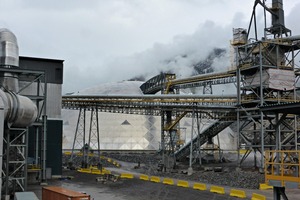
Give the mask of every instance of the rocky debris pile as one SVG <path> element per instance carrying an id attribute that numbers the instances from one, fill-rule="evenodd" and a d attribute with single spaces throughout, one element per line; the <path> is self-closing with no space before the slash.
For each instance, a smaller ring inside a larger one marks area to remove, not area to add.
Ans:
<path id="1" fill-rule="evenodd" d="M 137 168 L 131 168 L 136 172 L 144 174 L 151 176 L 156 175 L 154 176 L 168 177 L 178 179 L 187 180 L 209 184 L 212 184 L 237 188 L 259 189 L 259 183 L 264 183 L 264 174 L 262 174 L 256 170 L 245 170 L 237 168 L 235 163 L 206 164 L 200 167 L 195 165 L 194 167 L 193 173 L 190 175 L 187 174 L 188 165 L 183 164 L 172 170 L 168 170 L 165 172 L 159 170 L 160 156 L 156 154 L 147 154 L 129 153 L 125 154 L 117 153 L 112 153 L 104 155 L 108 158 L 118 161 L 122 161 L 130 163 L 142 164 Z M 73 160 L 75 166 L 80 167 L 81 165 L 82 157 L 76 155 Z M 107 159 L 101 159 L 102 165 L 104 167 L 117 167 L 111 163 L 113 162 L 108 162 Z M 70 156 L 65 154 L 63 157 L 63 163 L 67 166 Z M 95 156 L 91 161 L 92 164 L 97 165 L 97 160 Z"/>
<path id="2" fill-rule="evenodd" d="M 140 154 L 134 153 L 126 154 L 114 153 L 110 153 L 107 157 L 121 161 L 133 163 L 142 163 L 148 165 L 148 164 L 150 165 L 157 164 L 161 159 L 159 158 L 161 157 L 156 154 L 148 154 L 144 153 Z"/>
<path id="3" fill-rule="evenodd" d="M 264 174 L 262 174 L 257 171 L 251 171 L 237 170 L 234 168 L 227 168 L 227 169 L 221 172 L 209 171 L 199 170 L 201 171 L 194 171 L 192 175 L 187 175 L 186 173 L 182 173 L 182 171 L 173 172 L 169 173 L 161 173 L 163 172 L 156 173 L 156 175 L 169 177 L 179 179 L 189 180 L 203 183 L 219 185 L 227 186 L 232 187 L 239 188 L 258 189 L 260 183 L 264 183 Z"/>
<path id="4" fill-rule="evenodd" d="M 72 166 L 75 168 L 80 168 L 82 163 L 82 156 L 74 155 L 73 157 L 73 161 Z M 63 166 L 68 167 L 70 167 L 70 161 L 71 155 L 63 155 Z M 108 160 L 106 159 L 101 159 L 101 163 L 102 167 L 116 167 L 112 162 L 108 162 Z M 98 157 L 89 157 L 91 166 L 92 165 L 97 166 L 99 161 L 97 158 Z"/>
<path id="5" fill-rule="evenodd" d="M 207 172 L 204 171 L 195 173 L 195 175 L 200 182 L 206 183 L 222 185 L 239 188 L 257 189 L 259 188 L 259 184 L 264 182 L 264 174 L 262 174 L 257 171 L 244 171 L 232 169 L 224 172 L 215 172 L 211 171 Z"/>
<path id="6" fill-rule="evenodd" d="M 212 167 L 198 167 L 194 167 L 194 171 L 192 175 L 187 175 L 187 171 L 188 165 L 182 165 L 175 169 L 170 171 L 165 172 L 159 171 L 160 155 L 142 154 L 110 154 L 106 156 L 122 161 L 136 163 L 140 162 L 146 164 L 139 168 L 134 170 L 139 173 L 158 176 L 167 177 L 185 180 L 189 180 L 203 183 L 219 185 L 228 186 L 238 188 L 258 189 L 260 183 L 264 183 L 264 174 L 262 174 L 256 170 L 248 169 L 242 170 L 236 167 L 237 165 L 234 163 L 222 163 L 217 165 L 215 164 L 206 164 L 203 166 L 214 166 Z"/>

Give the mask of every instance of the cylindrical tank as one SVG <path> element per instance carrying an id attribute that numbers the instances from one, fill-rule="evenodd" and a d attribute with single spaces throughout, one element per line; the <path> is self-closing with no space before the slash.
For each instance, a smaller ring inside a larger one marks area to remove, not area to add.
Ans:
<path id="1" fill-rule="evenodd" d="M 14 127 L 26 127 L 30 125 L 36 120 L 38 111 L 36 105 L 28 98 L 24 96 L 18 95 L 12 92 L 5 92 L 1 90 L 0 91 L 0 98 L 2 98 L 5 105 L 5 121 L 10 124 Z"/>
<path id="2" fill-rule="evenodd" d="M 7 29 L 0 29 L 0 67 L 5 68 L 14 68 L 19 66 L 19 51 L 16 37 L 12 32 Z M 8 72 L 1 72 L 0 75 L 0 84 L 7 90 L 15 92 L 18 92 L 19 88 L 18 83 L 18 76 L 15 74 Z"/>
<path id="3" fill-rule="evenodd" d="M 16 37 L 10 30 L 1 28 L 3 29 L 0 29 L 0 65 L 3 66 L 8 67 L 12 66 L 17 67 L 19 66 L 19 51 Z"/>

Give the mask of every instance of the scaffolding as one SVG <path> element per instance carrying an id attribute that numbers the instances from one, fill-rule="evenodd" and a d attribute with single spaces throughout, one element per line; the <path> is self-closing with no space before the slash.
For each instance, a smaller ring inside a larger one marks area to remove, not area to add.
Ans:
<path id="1" fill-rule="evenodd" d="M 255 159 L 255 167 L 264 168 L 264 151 L 268 149 L 295 149 L 294 141 L 298 139 L 295 116 L 279 116 L 269 112 L 262 112 L 259 107 L 287 102 L 297 102 L 295 82 L 295 58 L 299 53 L 299 45 L 295 41 L 300 39 L 298 37 L 287 35 L 291 32 L 283 26 L 285 24 L 277 24 L 277 29 L 273 23 L 271 28 L 265 28 L 262 40 L 258 40 L 258 31 L 256 25 L 255 8 L 258 3 L 256 1 L 250 23 L 249 30 L 253 21 L 255 29 L 255 39 L 249 40 L 249 31 L 235 32 L 234 34 L 248 35 L 246 42 L 238 42 L 232 43 L 234 48 L 236 65 L 238 104 L 237 115 L 237 119 L 239 138 L 239 148 L 241 148 L 241 144 L 246 144 L 247 152 L 240 161 L 240 165 L 252 151 L 261 153 L 260 163 Z M 280 141 L 276 146 L 276 132 L 280 132 Z M 263 2 L 261 4 L 266 11 L 269 11 Z M 272 5 L 278 5 L 277 1 Z M 241 36 L 235 38 L 245 38 Z"/>

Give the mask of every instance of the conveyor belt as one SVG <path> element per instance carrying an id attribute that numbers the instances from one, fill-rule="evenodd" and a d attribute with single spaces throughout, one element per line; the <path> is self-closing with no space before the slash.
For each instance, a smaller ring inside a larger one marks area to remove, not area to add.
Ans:
<path id="1" fill-rule="evenodd" d="M 230 110 L 235 109 L 236 101 L 236 96 L 232 96 L 200 95 L 95 95 L 91 96 L 83 95 L 70 95 L 62 97 L 62 107 L 66 109 L 76 109 L 85 108 L 90 109 L 97 106 L 99 112 L 108 112 L 130 114 L 160 115 L 160 110 L 174 110 L 191 111 L 192 109 L 197 110 L 209 110 L 222 111 L 224 112 Z"/>
<path id="2" fill-rule="evenodd" d="M 203 86 L 209 83 L 209 84 L 214 85 L 222 84 L 235 83 L 236 81 L 236 73 L 235 69 L 230 71 L 223 72 L 217 73 L 211 73 L 194 76 L 188 78 L 176 79 L 174 74 L 161 74 L 154 77 L 150 79 L 146 82 L 140 86 L 140 88 L 144 94 L 154 94 L 166 87 L 168 86 L 169 88 L 173 87 L 174 88 L 187 88 L 198 87 Z"/>

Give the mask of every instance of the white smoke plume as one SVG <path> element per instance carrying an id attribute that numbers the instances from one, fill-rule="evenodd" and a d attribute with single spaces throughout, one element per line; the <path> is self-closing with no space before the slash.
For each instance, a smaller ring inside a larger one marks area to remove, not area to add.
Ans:
<path id="1" fill-rule="evenodd" d="M 146 75 L 146 80 L 162 72 L 175 72 L 178 77 L 184 77 L 191 76 L 194 72 L 193 66 L 199 62 L 205 60 L 208 55 L 216 48 L 226 49 L 228 52 L 232 32 L 230 27 L 222 27 L 208 20 L 207 22 L 199 26 L 193 35 L 180 35 L 175 37 L 171 43 L 167 44 L 154 44 L 153 47 L 147 50 L 128 57 L 120 57 L 108 61 L 107 69 L 104 71 L 108 74 L 114 74 L 119 80 L 132 78 L 133 76 Z M 215 59 L 213 65 L 217 71 L 223 71 L 227 70 L 230 64 L 228 54 L 227 55 Z"/>

